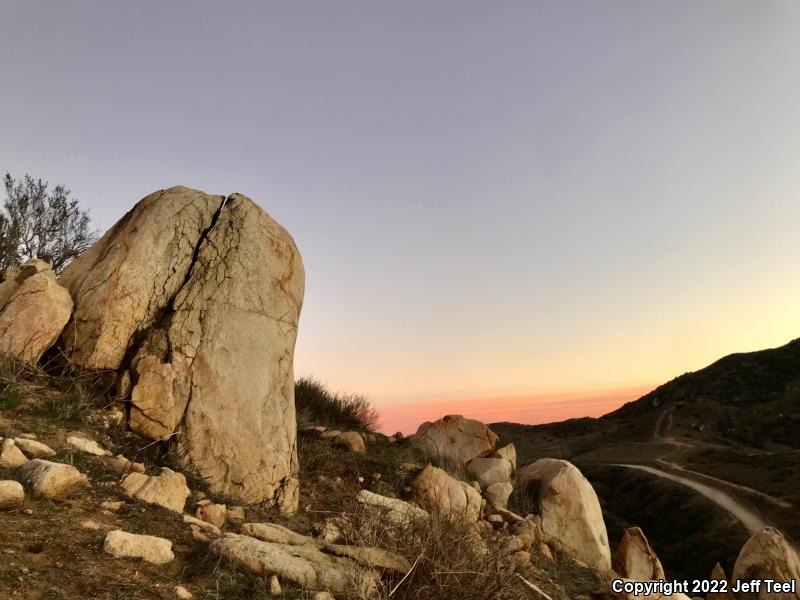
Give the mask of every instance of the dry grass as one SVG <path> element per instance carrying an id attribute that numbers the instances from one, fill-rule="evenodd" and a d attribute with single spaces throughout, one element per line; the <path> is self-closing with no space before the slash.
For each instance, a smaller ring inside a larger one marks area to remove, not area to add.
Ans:
<path id="1" fill-rule="evenodd" d="M 359 395 L 334 393 L 327 389 L 323 383 L 311 377 L 306 377 L 298 380 L 295 384 L 295 403 L 297 414 L 297 422 L 300 427 L 312 425 L 323 425 L 335 428 L 374 430 L 378 424 L 378 413 L 366 397 Z"/>

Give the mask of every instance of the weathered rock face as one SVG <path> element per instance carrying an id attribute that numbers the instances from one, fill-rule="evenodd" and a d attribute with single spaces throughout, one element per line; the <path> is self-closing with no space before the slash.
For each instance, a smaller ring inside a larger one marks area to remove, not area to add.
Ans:
<path id="1" fill-rule="evenodd" d="M 479 421 L 467 419 L 459 415 L 448 415 L 434 422 L 426 422 L 421 425 L 413 438 L 413 445 L 421 451 L 430 456 L 437 456 L 461 463 L 465 463 L 473 458 L 489 456 L 495 449 L 498 436 L 485 425 Z"/>
<path id="2" fill-rule="evenodd" d="M 55 275 L 45 262 L 34 259 L 23 264 L 15 280 L 3 282 L 4 289 L 1 294 L 6 301 L 0 307 L 0 352 L 12 355 L 30 364 L 36 364 L 44 353 L 55 343 L 69 319 L 73 306 L 69 292 L 55 281 Z"/>
<path id="3" fill-rule="evenodd" d="M 441 469 L 428 465 L 416 478 L 411 484 L 412 491 L 416 499 L 423 508 L 437 512 L 449 518 L 458 519 L 474 522 L 479 519 L 481 508 L 481 496 L 475 489 L 466 483 L 455 479 Z"/>
<path id="4" fill-rule="evenodd" d="M 763 530 L 752 535 L 741 549 L 734 566 L 732 580 L 749 581 L 755 579 L 772 579 L 780 582 L 789 581 L 800 581 L 800 558 L 781 532 L 774 528 L 768 527 Z M 758 592 L 749 593 L 739 592 L 736 596 L 738 600 L 800 600 L 800 591 L 793 593 L 785 593 L 767 592 L 763 584 Z"/>
<path id="5" fill-rule="evenodd" d="M 21 450 L 16 445 L 14 441 L 10 439 L 5 439 L 0 447 L 0 468 L 9 468 L 14 469 L 22 466 L 28 462 L 27 458 Z"/>
<path id="6" fill-rule="evenodd" d="M 303 262 L 290 235 L 249 199 L 241 195 L 212 196 L 180 186 L 155 193 L 142 200 L 91 248 L 68 267 L 60 281 L 71 291 L 76 310 L 61 339 L 71 363 L 82 369 L 131 370 L 134 376 L 129 426 L 154 440 L 176 436 L 183 457 L 218 493 L 243 502 L 277 501 L 285 513 L 296 509 L 297 493 L 281 489 L 296 478 L 297 467 L 294 398 L 293 354 L 304 288 Z"/>
<path id="7" fill-rule="evenodd" d="M 507 508 L 509 498 L 513 492 L 513 486 L 507 482 L 502 482 L 489 485 L 484 492 L 484 497 L 493 508 L 499 509 L 503 509 Z"/>
<path id="8" fill-rule="evenodd" d="M 624 578 L 639 581 L 645 581 L 665 579 L 665 574 L 661 563 L 658 557 L 651 547 L 641 528 L 635 527 L 626 529 L 614 556 L 613 565 L 617 573 Z"/>
<path id="9" fill-rule="evenodd" d="M 537 461 L 521 469 L 518 474 L 521 483 L 529 491 L 537 507 L 537 514 L 541 515 L 543 531 L 565 548 L 575 558 L 596 570 L 607 571 L 611 566 L 610 551 L 606 529 L 597 495 L 591 485 L 574 465 L 566 461 L 546 458 Z"/>

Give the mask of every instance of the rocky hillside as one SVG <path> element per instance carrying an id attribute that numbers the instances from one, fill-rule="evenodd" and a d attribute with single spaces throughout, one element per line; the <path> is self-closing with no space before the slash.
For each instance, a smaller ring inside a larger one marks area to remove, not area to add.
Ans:
<path id="1" fill-rule="evenodd" d="M 290 235 L 249 199 L 237 194 L 222 198 L 179 186 L 145 197 L 57 280 L 48 264 L 35 259 L 5 272 L 0 291 L 0 599 L 311 598 L 315 600 L 512 600 L 535 597 L 551 600 L 633 600 L 632 589 L 612 592 L 612 580 L 651 581 L 665 577 L 665 569 L 641 528 L 626 527 L 613 553 L 597 492 L 578 467 L 553 455 L 520 462 L 514 443 L 501 443 L 496 432 L 482 423 L 453 415 L 423 425 L 411 439 L 381 436 L 369 430 L 370 411 L 360 399 L 334 398 L 310 382 L 300 382 L 304 423 L 298 428 L 292 358 L 304 288 L 303 263 Z M 746 542 L 732 568 L 732 577 L 800 577 L 798 555 L 780 531 L 762 527 Z"/>

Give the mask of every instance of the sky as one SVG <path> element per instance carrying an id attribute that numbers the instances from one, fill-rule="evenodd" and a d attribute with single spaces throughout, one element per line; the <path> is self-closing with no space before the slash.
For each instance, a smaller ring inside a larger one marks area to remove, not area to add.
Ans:
<path id="1" fill-rule="evenodd" d="M 605 412 L 686 371 L 695 370 L 728 353 L 778 346 L 800 336 L 800 236 L 800 3 L 790 0 L 551 1 L 257 2 L 161 2 L 1 0 L 0 170 L 66 184 L 104 231 L 144 195 L 179 183 L 215 194 L 245 193 L 291 232 L 303 256 L 307 280 L 295 358 L 296 375 L 313 375 L 337 391 L 367 395 L 381 411 L 383 430 L 413 432 L 419 422 L 453 412 L 491 421 L 544 422 Z"/>

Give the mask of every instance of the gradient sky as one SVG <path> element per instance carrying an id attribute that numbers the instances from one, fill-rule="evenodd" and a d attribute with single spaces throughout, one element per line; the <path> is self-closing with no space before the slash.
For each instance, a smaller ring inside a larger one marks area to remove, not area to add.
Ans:
<path id="1" fill-rule="evenodd" d="M 780 345 L 800 335 L 800 2 L 738 1 L 368 2 L 52 2 L 1 0 L 0 169 L 66 183 L 104 231 L 146 193 L 179 183 L 219 194 L 242 192 L 252 197 L 293 234 L 304 257 L 308 283 L 296 355 L 296 374 L 313 374 L 338 391 L 365 393 L 383 409 L 385 430 L 412 430 L 421 419 L 456 411 L 494 420 L 538 422 L 603 412 L 685 371 L 699 368 L 727 353 Z"/>

